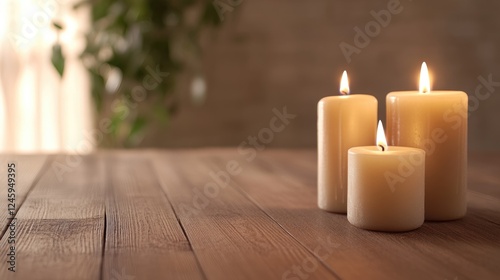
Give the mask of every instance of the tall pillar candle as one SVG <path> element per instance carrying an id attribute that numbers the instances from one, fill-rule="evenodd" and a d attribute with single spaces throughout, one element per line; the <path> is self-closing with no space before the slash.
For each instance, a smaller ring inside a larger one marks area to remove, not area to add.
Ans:
<path id="1" fill-rule="evenodd" d="M 349 148 L 356 146 L 369 145 L 374 143 L 376 135 L 377 109 L 377 99 L 370 95 L 358 94 L 349 95 L 349 90 L 346 71 L 345 70 L 342 79 L 340 91 L 342 95 L 338 96 L 331 96 L 321 99 L 318 104 L 318 205 L 321 209 L 332 212 L 341 213 L 347 213 L 347 152 Z"/>
<path id="2" fill-rule="evenodd" d="M 412 91 L 392 92 L 388 94 L 386 100 L 388 140 L 390 145 L 406 146 L 420 148 L 426 150 L 425 207 L 425 219 L 440 221 L 462 218 L 466 213 L 467 165 L 467 109 L 468 101 L 467 94 L 461 91 L 431 91 L 427 67 L 424 62 L 422 66 L 420 87 L 420 91 Z"/>
<path id="3" fill-rule="evenodd" d="M 385 231 L 408 231 L 420 227 L 424 221 L 424 194 L 425 152 L 421 149 L 405 147 L 387 146 L 382 126 L 380 122 L 376 146 L 352 147 L 348 152 L 348 210 L 347 217 L 349 222 L 357 227 L 370 230 Z"/>

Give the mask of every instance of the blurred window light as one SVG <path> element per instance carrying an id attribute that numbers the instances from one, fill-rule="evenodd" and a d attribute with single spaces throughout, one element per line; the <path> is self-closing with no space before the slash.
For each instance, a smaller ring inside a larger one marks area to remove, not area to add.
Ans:
<path id="1" fill-rule="evenodd" d="M 0 143 L 0 152 L 29 153 L 61 152 L 78 153 L 78 145 L 83 142 L 88 143 L 87 132 L 92 130 L 90 87 L 86 71 L 78 57 L 84 45 L 83 33 L 88 26 L 88 10 L 72 8 L 79 0 L 0 0 L 0 129 L 2 136 Z M 65 59 L 65 69 L 62 79 L 51 64 L 52 47 L 58 40 L 61 44 Z M 52 25 L 53 20 L 59 22 L 65 28 L 58 32 Z"/>

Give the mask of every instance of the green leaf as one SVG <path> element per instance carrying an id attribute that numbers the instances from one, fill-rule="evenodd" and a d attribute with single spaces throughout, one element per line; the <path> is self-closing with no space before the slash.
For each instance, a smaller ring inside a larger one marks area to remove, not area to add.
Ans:
<path id="1" fill-rule="evenodd" d="M 62 53 L 62 49 L 60 44 L 56 43 L 53 47 L 52 49 L 52 53 L 51 60 L 52 64 L 57 71 L 60 77 L 62 77 L 64 73 L 65 59 Z"/>
<path id="2" fill-rule="evenodd" d="M 135 119 L 132 125 L 129 135 L 130 138 L 132 138 L 140 134 L 141 134 L 145 127 L 147 122 L 146 123 L 146 119 L 142 117 L 139 117 Z"/>
<path id="3" fill-rule="evenodd" d="M 120 128 L 124 121 L 122 117 L 121 113 L 113 113 L 113 115 L 111 117 L 111 122 L 109 126 L 109 130 L 112 136 L 116 137 L 118 134 Z"/>
<path id="4" fill-rule="evenodd" d="M 202 22 L 207 23 L 205 24 L 216 26 L 221 25 L 222 21 L 216 9 L 214 4 L 210 0 L 206 5 L 203 13 L 201 18 Z"/>
<path id="5" fill-rule="evenodd" d="M 147 122 L 145 118 L 141 117 L 137 117 L 133 122 L 130 131 L 126 140 L 125 145 L 127 147 L 131 147 L 136 146 L 140 143 L 144 136 L 144 130 L 146 126 Z"/>
<path id="6" fill-rule="evenodd" d="M 184 70 L 190 71 L 194 60 L 199 61 L 202 53 L 199 40 L 201 32 L 208 27 L 214 27 L 222 23 L 219 8 L 216 8 L 214 0 L 75 0 L 74 9 L 82 7 L 90 9 L 90 19 L 92 26 L 86 33 L 86 44 L 80 58 L 84 61 L 84 65 L 91 74 L 93 102 L 99 117 L 111 119 L 111 132 L 106 135 L 110 147 L 132 147 L 138 145 L 146 134 L 148 125 L 167 125 L 179 109 L 180 103 L 174 93 L 176 77 Z M 121 87 L 111 95 L 106 92 L 105 84 L 111 68 L 117 68 L 122 74 Z M 53 47 L 52 64 L 62 77 L 65 64 L 61 45 Z M 131 91 L 140 89 L 147 92 L 148 100 L 141 104 L 141 110 L 131 102 Z M 171 75 L 160 80 L 155 73 L 156 68 Z M 188 17 L 191 13 L 191 9 L 198 9 L 196 21 L 192 22 Z M 177 24 L 171 24 L 167 15 L 175 15 Z M 59 30 L 66 27 L 55 22 L 54 27 Z M 173 50 L 182 49 L 182 56 L 178 56 Z M 152 83 L 156 83 L 153 89 L 147 90 Z M 119 99 L 119 103 L 111 102 Z M 221 0 L 225 3 L 232 1 Z"/>
<path id="7" fill-rule="evenodd" d="M 100 74 L 96 72 L 91 70 L 92 71 L 89 71 L 92 83 L 92 88 L 91 92 L 96 106 L 97 112 L 100 113 L 102 112 L 103 103 L 105 88 L 105 83 L 104 79 Z"/>
<path id="8" fill-rule="evenodd" d="M 155 117 L 159 120 L 162 125 L 166 125 L 169 121 L 170 117 L 168 109 L 161 105 L 156 105 L 153 111 Z"/>
<path id="9" fill-rule="evenodd" d="M 62 25 L 63 24 L 58 23 L 60 22 L 53 21 L 52 23 L 53 27 L 54 27 L 59 30 L 63 30 L 64 29 Z"/>

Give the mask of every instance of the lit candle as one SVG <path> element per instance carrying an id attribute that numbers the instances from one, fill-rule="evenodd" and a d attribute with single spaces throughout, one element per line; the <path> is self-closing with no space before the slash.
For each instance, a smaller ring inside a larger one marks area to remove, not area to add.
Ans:
<path id="1" fill-rule="evenodd" d="M 344 71 L 341 81 L 340 92 L 341 96 L 331 96 L 321 99 L 318 104 L 318 206 L 323 210 L 340 213 L 347 213 L 347 150 L 352 147 L 356 146 L 369 145 L 375 141 L 376 132 L 377 110 L 377 100 L 373 96 L 360 94 L 349 95 L 349 86 L 346 72 Z"/>
<path id="2" fill-rule="evenodd" d="M 377 133 L 377 146 L 354 147 L 348 150 L 348 208 L 347 217 L 349 222 L 357 227 L 370 230 L 385 231 L 406 231 L 416 229 L 424 223 L 424 184 L 425 152 L 421 149 L 405 147 L 388 146 L 386 140 L 381 122 L 380 121 Z"/>
<path id="3" fill-rule="evenodd" d="M 426 151 L 426 180 L 425 216 L 427 220 L 436 220 L 440 221 L 457 219 L 465 216 L 466 210 L 467 168 L 467 109 L 468 101 L 467 94 L 461 91 L 431 91 L 430 80 L 426 64 L 422 63 L 419 91 L 412 91 L 392 92 L 388 94 L 386 99 L 387 117 L 387 125 L 389 144 L 394 145 L 420 148 Z"/>

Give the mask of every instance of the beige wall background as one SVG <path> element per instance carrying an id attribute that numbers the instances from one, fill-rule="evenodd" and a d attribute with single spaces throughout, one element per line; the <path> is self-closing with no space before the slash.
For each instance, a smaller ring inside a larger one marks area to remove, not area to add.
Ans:
<path id="1" fill-rule="evenodd" d="M 269 147 L 316 147 L 316 107 L 318 100 L 325 96 L 338 94 L 339 79 L 344 68 L 349 72 L 352 93 L 367 93 L 375 95 L 379 102 L 379 118 L 385 121 L 385 94 L 395 90 L 416 90 L 421 61 L 426 61 L 434 78 L 433 89 L 451 89 L 462 90 L 472 96 L 480 83 L 478 76 L 500 83 L 500 1 L 447 0 L 443 1 L 418 0 L 400 0 L 402 11 L 392 16 L 390 23 L 357 54 L 353 54 L 349 63 L 338 46 L 343 42 L 354 45 L 355 27 L 363 28 L 374 19 L 370 12 L 386 9 L 390 1 L 270 0 L 247 0 L 226 14 L 223 26 L 203 38 L 204 54 L 203 66 L 208 87 L 205 103 L 201 106 L 195 106 L 190 102 L 187 79 L 178 87 L 182 97 L 180 110 L 167 129 L 153 129 L 144 142 L 143 146 L 177 147 L 236 146 L 269 125 L 273 108 L 287 107 L 289 113 L 298 115 L 282 132 L 276 133 Z M 493 86 L 489 97 L 476 104 L 469 118 L 469 145 L 471 150 L 500 150 L 500 86 Z"/>

